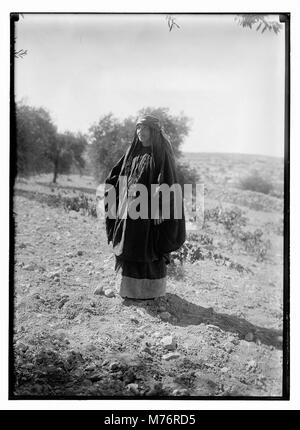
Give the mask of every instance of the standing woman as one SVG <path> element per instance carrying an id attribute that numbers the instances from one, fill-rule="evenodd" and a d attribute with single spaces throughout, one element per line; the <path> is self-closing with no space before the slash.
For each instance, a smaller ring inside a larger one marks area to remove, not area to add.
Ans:
<path id="1" fill-rule="evenodd" d="M 120 295 L 124 298 L 139 299 L 151 299 L 166 295 L 166 266 L 169 262 L 169 253 L 178 249 L 185 242 L 185 221 L 182 201 L 181 206 L 182 214 L 181 218 L 175 219 L 174 214 L 174 196 L 171 192 L 171 197 L 168 203 L 170 211 L 170 219 L 162 219 L 162 203 L 155 219 L 151 219 L 151 184 L 166 185 L 171 186 L 178 182 L 174 154 L 169 140 L 160 124 L 159 119 L 151 115 L 146 115 L 137 122 L 133 141 L 125 154 L 111 170 L 106 180 L 106 197 L 113 187 L 116 191 L 116 216 L 112 215 L 106 203 L 106 230 L 108 243 L 112 242 L 116 271 L 121 271 Z M 138 195 L 127 194 L 128 190 L 138 184 L 143 184 L 148 190 L 148 203 L 147 216 L 134 219 L 129 215 L 130 204 Z M 127 184 L 124 191 L 124 177 Z"/>

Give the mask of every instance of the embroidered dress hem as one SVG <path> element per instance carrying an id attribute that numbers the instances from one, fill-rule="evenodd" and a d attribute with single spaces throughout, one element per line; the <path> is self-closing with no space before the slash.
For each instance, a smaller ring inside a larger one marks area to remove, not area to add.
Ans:
<path id="1" fill-rule="evenodd" d="M 166 277 L 155 279 L 142 279 L 134 278 L 126 276 L 122 276 L 120 288 L 120 296 L 124 298 L 145 299 L 149 299 L 164 296 L 166 293 Z"/>

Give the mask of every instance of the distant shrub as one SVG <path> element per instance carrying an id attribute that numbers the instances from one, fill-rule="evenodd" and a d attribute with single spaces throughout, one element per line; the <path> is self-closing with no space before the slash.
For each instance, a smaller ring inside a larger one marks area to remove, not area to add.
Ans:
<path id="1" fill-rule="evenodd" d="M 257 229 L 253 232 L 247 231 L 242 231 L 236 232 L 236 238 L 242 242 L 244 246 L 246 251 L 252 254 L 256 255 L 256 259 L 259 263 L 264 260 L 268 251 L 271 247 L 271 241 L 263 239 L 263 232 L 261 229 Z"/>
<path id="2" fill-rule="evenodd" d="M 270 231 L 279 236 L 283 236 L 284 232 L 284 222 L 282 216 L 278 221 L 274 222 L 268 222 L 264 224 L 264 229 Z"/>
<path id="3" fill-rule="evenodd" d="M 197 234 L 193 233 L 192 235 L 188 236 L 187 240 L 180 249 L 171 254 L 171 263 L 168 271 L 169 275 L 178 279 L 181 279 L 185 277 L 184 262 L 194 263 L 200 260 L 204 260 L 208 259 L 213 261 L 217 266 L 223 265 L 230 269 L 236 270 L 240 272 L 245 272 L 252 273 L 251 270 L 244 266 L 231 260 L 230 258 L 219 253 L 214 252 L 211 238 L 210 240 L 207 235 L 201 235 L 197 237 Z"/>
<path id="4" fill-rule="evenodd" d="M 262 229 L 257 229 L 253 232 L 244 229 L 247 223 L 247 219 L 243 214 L 242 210 L 237 207 L 230 209 L 224 209 L 218 205 L 217 207 L 210 209 L 204 211 L 204 221 L 212 221 L 223 225 L 230 234 L 232 238 L 227 240 L 231 245 L 235 242 L 240 243 L 248 253 L 256 256 L 256 260 L 260 262 L 264 260 L 268 251 L 271 247 L 271 243 L 268 239 L 264 239 Z"/>
<path id="5" fill-rule="evenodd" d="M 199 175 L 196 169 L 190 166 L 190 164 L 186 162 L 177 161 L 177 168 L 178 182 L 182 185 L 180 186 L 184 186 L 184 184 L 195 184 L 197 183 L 199 179 Z"/>
<path id="6" fill-rule="evenodd" d="M 207 234 L 203 233 L 200 234 L 196 232 L 190 232 L 189 234 L 188 232 L 187 239 L 188 241 L 192 241 L 197 242 L 202 245 L 213 245 L 213 237 L 212 237 Z"/>
<path id="7" fill-rule="evenodd" d="M 240 188 L 244 190 L 248 190 L 258 192 L 265 194 L 270 194 L 273 189 L 273 185 L 270 181 L 265 179 L 261 176 L 259 174 L 256 170 L 248 176 L 240 180 Z"/>
<path id="8" fill-rule="evenodd" d="M 84 193 L 82 193 L 78 196 L 70 197 L 65 197 L 61 200 L 63 200 L 63 206 L 66 211 L 74 210 L 74 211 L 78 212 L 80 211 L 90 216 L 97 217 L 96 204 L 92 198 L 91 197 L 87 197 Z"/>
<path id="9" fill-rule="evenodd" d="M 224 209 L 220 206 L 210 209 L 204 210 L 204 222 L 209 221 L 213 221 L 217 223 L 223 224 L 227 230 L 231 231 L 242 226 L 245 226 L 247 222 L 247 217 L 243 216 L 243 212 L 237 207 L 230 209 Z"/>
<path id="10" fill-rule="evenodd" d="M 213 238 L 207 234 L 192 232 L 187 235 L 187 239 L 180 249 L 176 251 L 171 254 L 171 262 L 170 267 L 172 270 L 172 274 L 182 274 L 181 268 L 184 262 L 195 263 L 196 261 L 208 259 L 212 260 L 218 265 L 224 265 L 228 267 L 236 269 L 237 265 L 230 260 L 230 258 L 214 251 L 215 247 L 213 244 Z"/>

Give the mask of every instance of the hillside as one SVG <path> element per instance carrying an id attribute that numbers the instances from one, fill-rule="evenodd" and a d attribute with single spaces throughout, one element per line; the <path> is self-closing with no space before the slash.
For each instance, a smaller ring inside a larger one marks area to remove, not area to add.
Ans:
<path id="1" fill-rule="evenodd" d="M 133 397 L 166 397 L 177 398 L 197 396 L 222 397 L 282 396 L 283 244 L 283 202 L 279 192 L 282 187 L 283 162 L 279 159 L 236 157 L 202 153 L 198 158 L 186 157 L 197 169 L 206 186 L 205 208 L 211 211 L 204 225 L 189 232 L 187 246 L 181 252 L 175 254 L 169 272 L 167 296 L 153 301 L 122 300 L 118 294 L 118 280 L 114 273 L 114 262 L 106 240 L 103 217 L 94 217 L 96 183 L 88 176 L 60 176 L 56 187 L 49 183 L 51 176 L 43 175 L 27 180 L 16 180 L 14 206 L 16 224 L 15 251 L 15 319 L 14 342 L 16 380 L 14 394 L 21 397 L 46 396 Z M 255 167 L 259 168 L 276 186 L 272 196 L 237 188 L 238 178 L 250 172 Z M 71 201 L 83 201 L 82 192 L 85 197 L 85 209 L 68 205 Z M 233 227 L 240 224 L 239 236 Z"/>

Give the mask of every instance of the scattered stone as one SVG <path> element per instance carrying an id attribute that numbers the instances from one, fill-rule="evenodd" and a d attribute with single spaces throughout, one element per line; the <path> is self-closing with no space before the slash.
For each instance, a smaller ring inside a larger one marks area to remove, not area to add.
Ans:
<path id="1" fill-rule="evenodd" d="M 158 338 L 162 336 L 162 333 L 158 332 L 154 332 L 153 335 L 153 337 Z"/>
<path id="2" fill-rule="evenodd" d="M 56 270 L 56 271 L 49 272 L 47 276 L 52 279 L 59 278 L 61 273 L 61 272 Z"/>
<path id="3" fill-rule="evenodd" d="M 215 325 L 211 324 L 209 324 L 208 323 L 207 328 L 209 328 L 222 332 L 224 331 L 219 327 Z"/>
<path id="4" fill-rule="evenodd" d="M 233 336 L 229 336 L 228 338 L 228 342 L 232 343 L 234 345 L 238 345 L 240 341 L 237 337 Z"/>
<path id="5" fill-rule="evenodd" d="M 113 371 L 118 369 L 119 367 L 119 363 L 117 362 L 112 362 L 109 367 L 110 370 Z"/>
<path id="6" fill-rule="evenodd" d="M 190 394 L 188 390 L 186 389 L 175 389 L 174 391 L 173 389 L 172 395 L 175 396 L 189 396 Z"/>
<path id="7" fill-rule="evenodd" d="M 151 354 L 151 349 L 147 346 L 146 346 L 141 350 L 144 352 L 148 354 Z"/>
<path id="8" fill-rule="evenodd" d="M 83 255 L 83 251 L 82 250 L 78 250 L 77 253 L 78 256 L 82 256 Z"/>
<path id="9" fill-rule="evenodd" d="M 163 312 L 160 314 L 160 318 L 164 321 L 169 321 L 171 317 L 171 314 L 168 312 Z"/>
<path id="10" fill-rule="evenodd" d="M 153 396 L 161 394 L 163 391 L 163 385 L 160 381 L 159 383 L 155 383 L 153 387 L 148 391 L 146 392 L 146 396 Z"/>
<path id="11" fill-rule="evenodd" d="M 27 264 L 23 266 L 23 268 L 24 270 L 33 271 L 36 269 L 36 265 L 32 263 L 31 264 Z"/>
<path id="12" fill-rule="evenodd" d="M 73 270 L 73 267 L 69 266 L 67 266 L 66 269 L 67 272 L 69 272 Z"/>
<path id="13" fill-rule="evenodd" d="M 24 267 L 25 263 L 24 265 L 24 262 L 19 262 L 15 264 L 15 266 L 20 267 Z"/>
<path id="14" fill-rule="evenodd" d="M 134 394 L 138 395 L 139 393 L 139 388 L 138 384 L 134 383 L 131 383 L 126 386 L 126 389 Z"/>
<path id="15" fill-rule="evenodd" d="M 231 353 L 233 351 L 234 347 L 234 346 L 231 342 L 227 342 L 226 344 L 225 342 L 224 348 L 227 353 Z"/>
<path id="16" fill-rule="evenodd" d="M 180 358 L 180 354 L 175 352 L 170 352 L 170 353 L 163 355 L 162 358 L 163 360 L 167 361 Z"/>
<path id="17" fill-rule="evenodd" d="M 16 345 L 16 347 L 20 349 L 22 352 L 26 352 L 28 348 L 28 346 L 23 343 L 19 341 L 18 341 Z"/>
<path id="18" fill-rule="evenodd" d="M 99 381 L 102 377 L 99 373 L 94 373 L 96 374 L 93 374 L 89 376 L 88 375 L 88 379 L 92 382 L 95 382 Z"/>
<path id="19" fill-rule="evenodd" d="M 257 365 L 256 361 L 255 360 L 251 360 L 247 363 L 247 367 L 246 367 L 248 371 L 251 370 L 252 370 L 256 369 Z"/>
<path id="20" fill-rule="evenodd" d="M 115 292 L 111 289 L 106 289 L 104 292 L 105 296 L 109 298 L 111 298 L 115 297 Z"/>
<path id="21" fill-rule="evenodd" d="M 140 316 L 144 316 L 145 314 L 145 310 L 141 309 L 136 309 L 136 311 Z"/>
<path id="22" fill-rule="evenodd" d="M 252 332 L 250 332 L 245 335 L 245 340 L 248 342 L 252 342 L 254 340 L 254 336 Z"/>
<path id="23" fill-rule="evenodd" d="M 135 322 L 133 323 L 137 324 L 139 323 L 139 321 L 135 316 L 131 316 L 130 318 L 131 322 Z"/>
<path id="24" fill-rule="evenodd" d="M 59 329 L 56 333 L 56 335 L 60 340 L 64 340 L 66 336 L 66 334 L 64 330 Z"/>
<path id="25" fill-rule="evenodd" d="M 103 286 L 99 286 L 95 288 L 94 293 L 96 295 L 104 295 L 104 291 Z"/>
<path id="26" fill-rule="evenodd" d="M 34 368 L 35 367 L 33 363 L 27 363 L 26 366 L 27 370 L 28 368 L 29 370 Z"/>
<path id="27" fill-rule="evenodd" d="M 74 256 L 72 252 L 68 252 L 66 255 L 66 257 L 71 258 Z"/>
<path id="28" fill-rule="evenodd" d="M 161 340 L 161 344 L 167 349 L 171 351 L 172 351 L 176 350 L 177 346 L 177 342 L 175 340 L 173 336 L 166 336 Z"/>
<path id="29" fill-rule="evenodd" d="M 266 378 L 263 374 L 259 374 L 261 375 L 258 375 L 258 380 L 263 381 L 267 380 L 266 379 Z"/>
<path id="30" fill-rule="evenodd" d="M 58 304 L 58 308 L 61 309 L 68 300 L 69 302 L 69 298 L 68 297 L 63 297 L 59 302 Z"/>
<path id="31" fill-rule="evenodd" d="M 221 373 L 228 373 L 229 369 L 228 367 L 225 367 L 221 368 Z"/>

